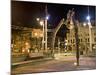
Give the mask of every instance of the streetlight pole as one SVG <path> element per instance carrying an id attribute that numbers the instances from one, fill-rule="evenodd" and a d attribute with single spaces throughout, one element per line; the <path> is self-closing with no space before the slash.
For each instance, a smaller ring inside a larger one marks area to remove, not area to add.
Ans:
<path id="1" fill-rule="evenodd" d="M 44 50 L 44 24 L 45 20 L 40 20 L 40 18 L 37 18 L 37 22 L 38 20 L 39 22 L 42 27 L 43 32 L 42 35 L 43 35 L 42 38 L 42 50 Z"/>
<path id="2" fill-rule="evenodd" d="M 41 24 L 43 27 L 43 33 L 41 34 L 43 34 L 42 38 L 43 36 L 42 41 L 42 48 L 44 51 L 44 20 L 40 22 L 40 26 Z"/>
<path id="3" fill-rule="evenodd" d="M 89 5 L 88 7 L 88 14 L 87 18 L 89 29 L 89 36 L 90 40 L 89 43 L 90 41 L 89 47 L 90 45 L 89 49 L 89 52 L 92 52 L 92 39 L 91 32 L 91 28 L 92 26 L 91 25 L 89 12 Z"/>
<path id="4" fill-rule="evenodd" d="M 92 42 L 91 31 L 91 24 L 90 22 L 89 28 L 89 32 L 90 44 L 90 52 L 92 52 Z"/>
<path id="5" fill-rule="evenodd" d="M 47 5 L 46 3 L 45 10 L 46 17 L 45 20 L 45 52 L 47 52 L 47 14 L 48 16 L 47 9 Z"/>

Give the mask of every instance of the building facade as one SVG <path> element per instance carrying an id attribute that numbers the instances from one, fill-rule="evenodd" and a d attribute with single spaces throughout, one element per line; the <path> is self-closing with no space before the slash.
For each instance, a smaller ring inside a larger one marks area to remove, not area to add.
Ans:
<path id="1" fill-rule="evenodd" d="M 89 26 L 83 26 L 81 23 L 78 27 L 78 31 L 79 45 L 80 55 L 84 55 L 89 54 L 90 40 L 90 35 L 91 37 L 92 50 L 92 54 L 95 55 L 96 51 L 96 26 L 92 26 L 91 29 L 91 36 L 89 33 Z M 66 34 L 67 39 L 66 37 L 67 41 L 67 50 L 68 50 L 74 53 L 75 51 L 76 53 L 76 46 L 75 33 L 74 28 L 69 31 L 71 32 Z"/>
<path id="2" fill-rule="evenodd" d="M 35 50 L 39 50 L 40 51 L 42 47 L 42 37 L 43 37 L 42 33 L 43 33 L 41 29 L 36 29 L 28 28 L 25 30 L 24 31 L 24 26 L 21 30 L 20 28 L 22 27 L 16 28 L 12 27 L 12 31 L 11 35 L 12 33 L 11 38 L 11 49 L 13 53 L 18 53 L 29 52 L 33 51 L 31 52 L 38 52 Z"/>

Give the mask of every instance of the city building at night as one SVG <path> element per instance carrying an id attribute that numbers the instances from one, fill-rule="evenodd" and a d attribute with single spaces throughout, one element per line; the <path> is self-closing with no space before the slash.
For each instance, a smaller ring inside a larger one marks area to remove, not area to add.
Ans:
<path id="1" fill-rule="evenodd" d="M 56 3 L 36 2 L 23 1 L 15 0 L 11 0 L 11 66 L 12 70 L 11 74 L 21 74 L 35 73 L 52 72 L 71 71 L 85 70 L 96 69 L 96 22 L 95 24 L 96 18 L 96 6 L 88 5 L 65 4 Z"/>
<path id="2" fill-rule="evenodd" d="M 41 29 L 37 29 L 27 28 L 26 26 L 26 30 L 24 30 L 25 28 L 24 26 L 21 30 L 20 28 L 22 27 L 16 26 L 14 27 L 13 25 L 12 30 L 12 36 L 11 43 L 12 47 L 11 45 L 12 49 L 12 52 L 16 53 L 17 51 L 17 53 L 30 52 L 29 48 L 30 50 L 31 48 L 35 50 L 37 47 L 39 51 L 40 49 L 41 51 L 41 47 L 42 43 L 41 44 L 42 40 L 42 35 L 43 37 L 42 32 L 42 30 Z"/>
<path id="3" fill-rule="evenodd" d="M 89 32 L 89 26 L 84 26 L 81 22 L 78 27 L 78 31 L 79 41 L 79 47 L 80 53 L 81 55 L 85 55 L 89 53 L 89 49 L 90 45 L 89 47 L 90 42 L 90 38 L 89 35 L 90 37 Z M 69 31 L 71 32 L 66 34 L 67 44 L 67 50 L 69 50 L 73 52 L 77 51 L 76 50 L 76 46 L 75 33 L 74 29 L 72 29 Z M 94 54 L 95 56 L 96 50 L 96 26 L 92 25 L 91 29 L 91 33 L 92 45 L 92 54 Z"/>

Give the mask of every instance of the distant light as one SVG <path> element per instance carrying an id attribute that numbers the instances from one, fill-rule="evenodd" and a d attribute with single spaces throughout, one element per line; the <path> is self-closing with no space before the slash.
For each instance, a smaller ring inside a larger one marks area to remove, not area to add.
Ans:
<path id="1" fill-rule="evenodd" d="M 75 61 L 74 63 L 75 67 L 77 64 Z"/>
<path id="2" fill-rule="evenodd" d="M 40 21 L 40 22 L 41 27 L 44 23 L 43 21 Z"/>
<path id="3" fill-rule="evenodd" d="M 23 49 L 22 52 L 23 53 L 26 51 Z"/>
<path id="4" fill-rule="evenodd" d="M 89 20 L 90 20 L 90 16 L 87 16 L 86 19 Z"/>
<path id="5" fill-rule="evenodd" d="M 41 20 L 39 19 L 41 18 L 36 18 L 37 21 Z"/>
<path id="6" fill-rule="evenodd" d="M 67 43 L 65 43 L 65 46 L 67 46 Z"/>
<path id="7" fill-rule="evenodd" d="M 90 22 L 88 22 L 88 25 L 91 29 L 92 27 L 92 26 Z"/>
<path id="8" fill-rule="evenodd" d="M 90 21 L 89 23 L 88 21 L 88 25 L 91 25 Z"/>
<path id="9" fill-rule="evenodd" d="M 29 53 L 30 51 L 28 48 L 27 52 Z"/>
<path id="10" fill-rule="evenodd" d="M 51 15 L 47 15 L 46 18 L 46 20 L 48 20 L 50 16 Z"/>
<path id="11" fill-rule="evenodd" d="M 49 18 L 47 15 L 46 17 L 47 21 Z"/>
<path id="12" fill-rule="evenodd" d="M 28 41 L 27 43 L 26 41 L 25 45 L 29 45 Z"/>
<path id="13" fill-rule="evenodd" d="M 84 23 L 83 22 L 83 26 L 86 26 L 88 24 Z"/>
<path id="14" fill-rule="evenodd" d="M 35 33 L 35 36 L 37 36 L 37 33 Z"/>
<path id="15" fill-rule="evenodd" d="M 40 37 L 43 37 L 43 34 L 40 34 Z"/>

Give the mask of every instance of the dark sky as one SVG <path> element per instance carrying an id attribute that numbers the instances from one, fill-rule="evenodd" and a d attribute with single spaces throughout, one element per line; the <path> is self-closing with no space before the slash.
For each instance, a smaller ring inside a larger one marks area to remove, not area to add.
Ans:
<path id="1" fill-rule="evenodd" d="M 34 27 L 37 26 L 38 28 L 38 24 L 36 20 L 37 17 L 43 17 L 41 18 L 45 17 L 45 5 L 46 3 L 30 2 L 12 1 L 11 4 L 11 15 L 12 19 L 11 17 L 12 21 L 11 20 L 13 26 L 14 25 L 18 25 L 30 27 Z M 82 22 L 86 21 L 86 17 L 88 14 L 88 8 L 87 6 L 79 5 L 75 5 L 61 4 L 57 4 L 47 3 L 48 11 L 48 12 L 50 16 L 49 21 L 48 19 L 48 24 L 51 24 L 48 26 L 52 27 L 56 27 L 59 22 L 62 18 L 66 18 L 66 13 L 67 15 L 68 10 L 74 8 L 75 13 L 76 15 L 75 14 L 76 19 L 77 19 L 81 22 Z M 91 20 L 95 20 L 96 12 L 95 13 L 96 9 L 95 6 L 89 6 L 89 8 L 90 12 Z"/>

